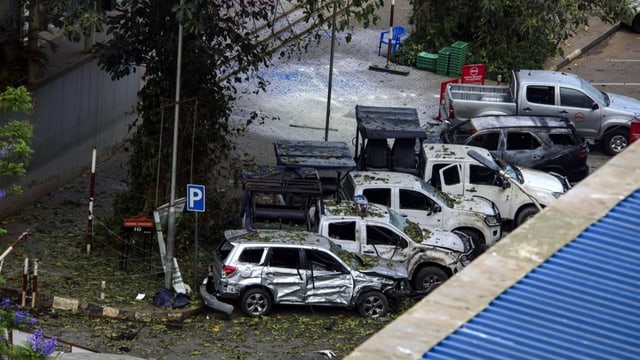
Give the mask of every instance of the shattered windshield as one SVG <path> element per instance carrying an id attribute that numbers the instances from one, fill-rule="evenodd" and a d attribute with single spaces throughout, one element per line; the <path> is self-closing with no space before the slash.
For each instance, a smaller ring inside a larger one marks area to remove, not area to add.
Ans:
<path id="1" fill-rule="evenodd" d="M 497 164 L 506 174 L 512 178 L 517 180 L 519 183 L 523 183 L 523 179 L 521 175 L 521 172 L 515 167 L 510 164 L 507 163 L 499 157 L 493 156 L 494 159 Z"/>
<path id="2" fill-rule="evenodd" d="M 394 210 L 392 209 L 388 209 L 389 211 L 389 215 L 390 223 L 396 227 L 404 232 L 404 230 L 407 226 L 407 219 L 403 216 Z"/>

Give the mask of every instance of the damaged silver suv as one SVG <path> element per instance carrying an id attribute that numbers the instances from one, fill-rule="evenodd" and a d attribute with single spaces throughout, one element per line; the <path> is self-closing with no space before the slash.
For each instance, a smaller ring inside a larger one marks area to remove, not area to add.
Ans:
<path id="1" fill-rule="evenodd" d="M 226 230 L 224 240 L 216 250 L 210 272 L 199 290 L 206 306 L 231 314 L 233 307 L 217 300 L 222 299 L 238 300 L 242 312 L 253 317 L 268 315 L 274 304 L 285 304 L 357 308 L 361 315 L 367 317 L 381 317 L 398 305 L 399 300 L 408 293 L 407 270 L 405 266 L 397 262 L 373 256 L 362 257 L 345 250 L 327 238 L 311 232 L 286 230 Z"/>

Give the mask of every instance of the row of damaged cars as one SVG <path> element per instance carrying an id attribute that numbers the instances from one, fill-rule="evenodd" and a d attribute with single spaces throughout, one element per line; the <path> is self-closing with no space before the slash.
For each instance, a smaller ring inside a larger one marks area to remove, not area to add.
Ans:
<path id="1" fill-rule="evenodd" d="M 219 246 L 209 273 L 201 287 L 201 294 L 207 306 L 231 314 L 236 303 L 249 316 L 267 315 L 275 304 L 299 304 L 356 308 L 361 315 L 377 317 L 395 309 L 399 300 L 406 296 L 419 297 L 427 294 L 456 273 L 502 237 L 503 211 L 513 221 L 514 216 L 523 221 L 537 212 L 528 196 L 518 196 L 521 187 L 526 186 L 541 199 L 536 204 L 544 206 L 571 187 L 566 178 L 508 165 L 481 148 L 465 145 L 431 144 L 424 142 L 428 136 L 419 125 L 414 109 L 366 107 L 358 106 L 354 156 L 346 143 L 297 140 L 279 140 L 274 143 L 277 164 L 247 168 L 244 174 L 243 229 L 225 231 L 225 239 Z M 454 147 L 463 152 L 480 154 L 500 168 L 493 170 L 468 156 L 464 165 Z M 376 159 L 372 144 L 381 139 L 393 141 L 383 159 Z M 494 182 L 491 191 L 483 190 L 477 172 L 490 174 Z M 503 202 L 508 202 L 527 210 L 516 215 Z M 523 183 L 510 187 L 509 176 Z M 403 141 L 410 144 L 402 154 L 399 150 Z"/>

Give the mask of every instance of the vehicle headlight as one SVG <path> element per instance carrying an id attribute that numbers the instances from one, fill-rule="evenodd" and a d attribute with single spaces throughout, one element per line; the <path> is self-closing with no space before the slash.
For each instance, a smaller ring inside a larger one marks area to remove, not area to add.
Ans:
<path id="1" fill-rule="evenodd" d="M 500 224 L 500 223 L 499 219 L 495 216 L 487 216 L 484 218 L 484 222 L 489 226 L 499 226 Z"/>

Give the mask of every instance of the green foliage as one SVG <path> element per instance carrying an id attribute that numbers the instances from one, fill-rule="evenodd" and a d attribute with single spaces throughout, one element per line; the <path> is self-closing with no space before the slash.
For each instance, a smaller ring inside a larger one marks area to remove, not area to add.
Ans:
<path id="1" fill-rule="evenodd" d="M 176 160 L 176 197 L 184 196 L 187 183 L 205 184 L 207 188 L 207 211 L 204 215 L 207 228 L 223 229 L 239 217 L 238 195 L 233 193 L 239 188 L 237 180 L 240 167 L 253 161 L 235 147 L 234 137 L 243 133 L 249 123 L 269 121 L 255 112 L 240 121 L 231 121 L 237 83 L 248 82 L 255 84 L 254 92 L 262 91 L 268 86 L 257 74 L 258 69 L 269 66 L 273 56 L 289 56 L 305 49 L 314 40 L 319 40 L 331 25 L 333 2 L 318 2 L 314 0 L 262 1 L 251 1 L 243 6 L 233 1 L 189 1 L 180 6 L 179 1 L 128 0 L 123 2 L 122 10 L 105 20 L 110 39 L 96 48 L 100 64 L 115 80 L 145 67 L 144 86 L 139 92 L 138 118 L 131 126 L 134 131 L 131 140 L 133 152 L 129 159 L 130 193 L 118 199 L 116 212 L 120 218 L 151 209 L 169 200 L 175 108 L 172 100 L 175 96 L 179 19 L 183 27 L 179 119 Z M 267 29 L 274 26 L 273 18 L 275 9 L 287 3 L 300 7 L 314 33 L 307 36 L 300 36 L 290 31 L 272 31 L 266 39 L 254 27 L 262 23 Z M 374 10 L 381 5 L 382 1 L 337 1 L 339 17 L 335 26 L 340 30 L 350 30 L 353 18 L 366 25 L 376 21 Z M 276 50 L 274 43 L 286 45 Z"/>
<path id="2" fill-rule="evenodd" d="M 470 44 L 471 55 L 466 61 L 470 63 L 486 63 L 488 76 L 493 77 L 499 74 L 506 76 L 514 69 L 537 69 L 542 67 L 548 58 L 560 54 L 561 50 L 558 45 L 573 35 L 580 26 L 585 26 L 593 16 L 610 23 L 620 20 L 628 10 L 627 0 L 570 0 L 566 1 L 540 0 L 525 1 L 501 0 L 455 0 L 447 1 L 425 0 L 413 0 L 415 31 L 412 41 L 420 45 L 427 51 L 434 52 L 457 41 L 464 41 Z"/>
<path id="3" fill-rule="evenodd" d="M 0 176 L 5 177 L 20 177 L 26 175 L 26 167 L 30 159 L 32 152 L 30 145 L 33 131 L 33 125 L 27 120 L 19 120 L 9 119 L 0 124 Z M 11 112 L 20 112 L 24 114 L 29 114 L 32 108 L 32 100 L 30 94 L 24 86 L 16 88 L 8 87 L 4 92 L 0 93 L 0 112 L 6 116 L 11 115 Z M 19 194 L 22 189 L 18 186 L 14 185 L 7 189 L 2 189 L 3 194 L 14 195 Z"/>

